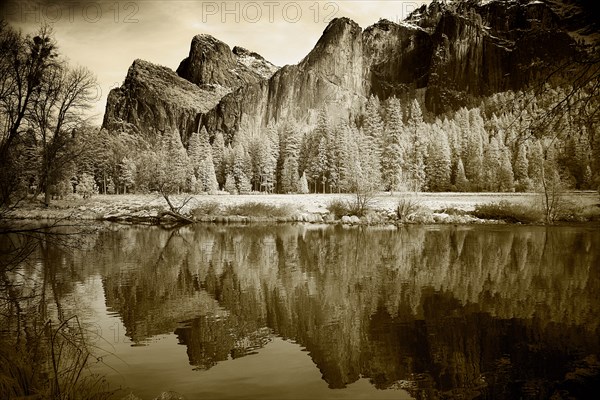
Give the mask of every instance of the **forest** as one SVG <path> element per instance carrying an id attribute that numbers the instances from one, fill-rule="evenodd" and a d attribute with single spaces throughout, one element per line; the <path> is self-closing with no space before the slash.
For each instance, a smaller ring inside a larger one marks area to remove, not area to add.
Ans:
<path id="1" fill-rule="evenodd" d="M 36 35 L 23 35 L 3 23 L 0 27 L 2 77 L 0 99 L 2 133 L 0 146 L 2 206 L 15 204 L 27 195 L 42 196 L 47 206 L 53 198 L 76 193 L 85 198 L 98 193 L 109 194 L 159 192 L 163 194 L 228 192 L 232 194 L 256 192 L 283 193 L 352 193 L 366 191 L 498 192 L 597 189 L 600 184 L 600 137 L 598 133 L 598 70 L 587 66 L 575 80 L 556 85 L 545 82 L 520 92 L 503 92 L 478 100 L 479 105 L 436 116 L 427 111 L 418 95 L 382 99 L 372 96 L 366 100 L 361 114 L 344 121 L 337 120 L 322 110 L 315 110 L 316 124 L 290 120 L 272 122 L 259 132 L 247 132 L 243 127 L 233 136 L 201 128 L 183 140 L 180 131 L 168 129 L 159 134 L 110 131 L 92 126 L 85 116 L 94 98 L 96 79 L 88 69 L 72 67 L 61 57 L 51 29 L 43 26 Z"/>

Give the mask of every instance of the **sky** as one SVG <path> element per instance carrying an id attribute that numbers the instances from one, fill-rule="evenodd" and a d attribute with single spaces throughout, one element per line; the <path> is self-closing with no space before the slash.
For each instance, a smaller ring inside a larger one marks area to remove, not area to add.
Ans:
<path id="1" fill-rule="evenodd" d="M 93 123 L 101 125 L 108 91 L 121 85 L 133 60 L 140 58 L 175 70 L 188 53 L 193 36 L 202 33 L 209 34 L 226 43 L 232 48 L 237 45 L 256 52 L 277 66 L 297 63 L 311 50 L 332 18 L 346 16 L 357 22 L 363 29 L 383 18 L 400 22 L 414 10 L 430 0 L 347 0 L 327 1 L 305 0 L 288 1 L 266 0 L 246 1 L 170 0 L 112 0 L 108 1 L 72 0 L 3 0 L 0 9 L 0 17 L 25 33 L 34 33 L 43 22 L 53 26 L 60 52 L 74 66 L 79 65 L 87 67 L 97 76 L 98 83 L 96 100 L 90 114 Z"/>

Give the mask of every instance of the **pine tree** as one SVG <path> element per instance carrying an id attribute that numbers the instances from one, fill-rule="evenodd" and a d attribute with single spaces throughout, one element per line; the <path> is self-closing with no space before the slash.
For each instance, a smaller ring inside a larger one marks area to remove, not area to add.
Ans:
<path id="1" fill-rule="evenodd" d="M 483 147 L 484 139 L 487 140 L 487 133 L 485 132 L 483 120 L 481 117 L 479 109 L 473 109 L 469 111 L 469 130 L 466 134 L 466 139 L 463 143 L 463 152 L 462 157 L 464 164 L 465 172 L 466 176 L 470 183 L 471 190 L 480 190 L 482 186 L 483 156 Z"/>
<path id="2" fill-rule="evenodd" d="M 465 192 L 470 190 L 470 183 L 466 177 L 466 176 L 463 163 L 461 158 L 459 158 L 456 169 L 456 177 L 455 186 L 457 191 L 461 192 Z"/>
<path id="3" fill-rule="evenodd" d="M 400 102 L 397 98 L 393 97 L 388 103 L 387 113 L 388 117 L 388 121 L 385 131 L 385 143 L 381 155 L 381 169 L 382 181 L 384 188 L 391 191 L 397 190 L 401 182 L 402 168 L 404 161 L 403 157 L 404 149 L 402 145 L 402 134 L 403 130 L 402 113 Z"/>
<path id="4" fill-rule="evenodd" d="M 528 150 L 528 174 L 532 184 L 533 188 L 540 188 L 542 185 L 542 171 L 544 159 L 543 148 L 539 140 L 534 139 L 529 143 Z"/>
<path id="5" fill-rule="evenodd" d="M 203 192 L 212 193 L 216 192 L 218 189 L 218 183 L 216 179 L 212 157 L 210 153 L 205 159 L 201 161 L 197 171 L 198 171 L 197 183 L 201 187 L 197 188 Z"/>
<path id="6" fill-rule="evenodd" d="M 492 137 L 489 142 L 485 147 L 483 159 L 483 165 L 482 182 L 481 189 L 489 191 L 498 191 L 500 185 L 498 176 L 500 168 L 500 160 L 501 156 L 498 142 L 496 138 Z"/>
<path id="7" fill-rule="evenodd" d="M 309 192 L 307 177 L 305 172 L 303 172 L 298 184 L 298 192 L 302 194 L 308 194 Z"/>
<path id="8" fill-rule="evenodd" d="M 230 193 L 231 194 L 238 194 L 237 187 L 235 181 L 235 179 L 232 173 L 228 173 L 226 177 L 225 183 L 224 186 L 224 190 Z"/>
<path id="9" fill-rule="evenodd" d="M 379 161 L 375 144 L 373 143 L 374 137 L 360 133 L 358 139 L 358 156 L 360 168 L 356 170 L 356 176 L 352 178 L 354 182 L 352 191 L 361 192 L 369 192 L 379 190 L 381 187 L 381 171 Z"/>
<path id="10" fill-rule="evenodd" d="M 367 102 L 365 109 L 363 133 L 368 139 L 365 143 L 369 145 L 369 149 L 364 149 L 361 151 L 367 151 L 372 154 L 372 161 L 373 165 L 369 168 L 377 168 L 380 172 L 381 168 L 380 162 L 383 145 L 384 125 L 381 116 L 381 109 L 379 99 L 375 96 L 371 95 Z"/>
<path id="11" fill-rule="evenodd" d="M 415 98 L 412 102 L 409 109 L 409 115 L 406 127 L 408 140 L 410 144 L 406 150 L 405 161 L 406 169 L 408 173 L 410 188 L 415 191 L 425 190 L 426 186 L 425 161 L 426 144 L 425 137 L 425 127 L 423 121 L 422 112 L 418 102 Z"/>
<path id="12" fill-rule="evenodd" d="M 98 194 L 98 187 L 93 176 L 84 172 L 78 179 L 77 192 L 85 199 L 92 197 L 93 194 Z"/>
<path id="13" fill-rule="evenodd" d="M 280 158 L 277 164 L 281 166 L 279 176 L 277 180 L 280 192 L 285 193 L 291 193 L 296 191 L 299 176 L 298 173 L 298 161 L 300 150 L 300 134 L 296 125 L 293 121 L 287 121 L 284 126 L 280 140 Z"/>
<path id="14" fill-rule="evenodd" d="M 251 191 L 251 185 L 249 176 L 252 174 L 249 171 L 249 165 L 248 156 L 242 145 L 238 144 L 234 150 L 234 157 L 232 169 L 232 173 L 235 180 L 236 189 L 238 193 L 247 193 Z"/>
<path id="15" fill-rule="evenodd" d="M 501 155 L 499 168 L 498 172 L 499 190 L 505 192 L 509 192 L 514 190 L 514 177 L 510 158 L 510 154 L 509 149 L 505 148 L 501 150 Z"/>
<path id="16" fill-rule="evenodd" d="M 137 169 L 135 162 L 129 157 L 124 157 L 120 164 L 120 171 L 121 169 L 120 180 L 124 186 L 124 193 L 127 193 L 127 189 L 132 187 L 135 183 L 136 179 Z"/>
<path id="17" fill-rule="evenodd" d="M 517 148 L 517 154 L 515 158 L 514 166 L 513 170 L 514 170 L 515 187 L 517 191 L 527 191 L 530 189 L 531 183 L 529 179 L 529 161 L 527 157 L 527 148 L 526 144 L 522 141 Z"/>
<path id="18" fill-rule="evenodd" d="M 155 163 L 152 167 L 150 178 L 152 182 L 151 186 L 160 191 L 163 195 L 167 196 L 174 193 L 179 193 L 186 183 L 189 173 L 189 161 L 185 150 L 182 144 L 178 130 L 173 130 L 165 132 L 160 149 L 156 154 L 157 158 Z"/>
<path id="19" fill-rule="evenodd" d="M 354 191 L 356 177 L 360 175 L 359 142 L 359 133 L 355 126 L 351 126 L 346 123 L 343 123 L 340 128 L 341 152 L 340 159 L 342 160 L 340 170 L 340 189 L 345 192 L 350 192 Z"/>
<path id="20" fill-rule="evenodd" d="M 226 177 L 227 169 L 225 158 L 225 145 L 223 135 L 221 131 L 216 131 L 213 142 L 212 146 L 213 162 L 217 181 L 220 187 L 224 187 Z"/>
<path id="21" fill-rule="evenodd" d="M 451 162 L 450 158 L 451 152 L 447 137 L 445 132 L 438 128 L 434 132 L 429 141 L 426 162 L 426 170 L 428 185 L 428 189 L 432 191 L 445 191 L 450 188 L 451 170 Z"/>
<path id="22" fill-rule="evenodd" d="M 298 175 L 298 165 L 297 160 L 293 157 L 288 157 L 284 162 L 282 173 L 281 184 L 281 191 L 284 193 L 295 193 L 297 189 Z"/>

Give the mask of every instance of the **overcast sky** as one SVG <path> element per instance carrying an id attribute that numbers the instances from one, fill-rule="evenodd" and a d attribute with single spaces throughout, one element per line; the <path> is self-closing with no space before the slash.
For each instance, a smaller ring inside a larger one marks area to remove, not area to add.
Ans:
<path id="1" fill-rule="evenodd" d="M 273 0 L 241 1 L 211 1 L 189 0 L 159 1 L 152 0 L 110 1 L 68 0 L 64 1 L 16 0 L 2 0 L 0 17 L 9 21 L 12 26 L 19 28 L 25 33 L 34 32 L 42 22 L 52 23 L 61 52 L 74 65 L 84 65 L 99 77 L 98 100 L 94 108 L 95 122 L 101 124 L 107 95 L 111 87 L 120 86 L 132 61 L 139 58 L 175 69 L 188 54 L 192 36 L 201 33 L 208 33 L 232 46 L 239 45 L 258 53 L 276 65 L 295 64 L 311 50 L 332 18 L 346 16 L 357 22 L 363 29 L 384 17 L 395 22 L 404 19 L 411 11 L 430 1 L 367 0 L 319 1 L 312 0 L 280 1 Z"/>

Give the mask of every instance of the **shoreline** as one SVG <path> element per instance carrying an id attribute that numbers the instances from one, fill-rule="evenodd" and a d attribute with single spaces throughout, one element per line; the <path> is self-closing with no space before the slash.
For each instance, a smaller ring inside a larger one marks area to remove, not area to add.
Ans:
<path id="1" fill-rule="evenodd" d="M 370 210 L 360 218 L 353 215 L 345 215 L 337 218 L 326 208 L 334 201 L 352 201 L 356 196 L 352 194 L 299 194 L 193 195 L 181 210 L 184 215 L 192 215 L 196 223 L 309 223 L 355 225 L 449 224 L 522 224 L 495 219 L 482 219 L 471 214 L 476 206 L 504 201 L 524 206 L 538 204 L 541 194 L 537 193 L 425 193 L 377 193 L 370 202 Z M 86 200 L 74 195 L 58 200 L 53 200 L 49 207 L 44 207 L 39 200 L 28 199 L 5 217 L 11 220 L 59 220 L 82 221 L 106 221 L 130 224 L 151 225 L 160 223 L 158 215 L 168 209 L 166 202 L 159 194 L 131 194 L 127 195 L 98 195 Z M 591 208 L 599 206 L 600 199 L 596 191 L 565 193 L 565 198 L 582 206 Z M 396 213 L 396 207 L 400 201 L 409 201 L 417 210 L 401 220 Z M 179 195 L 171 197 L 174 204 L 182 204 L 185 198 L 191 196 Z"/>

